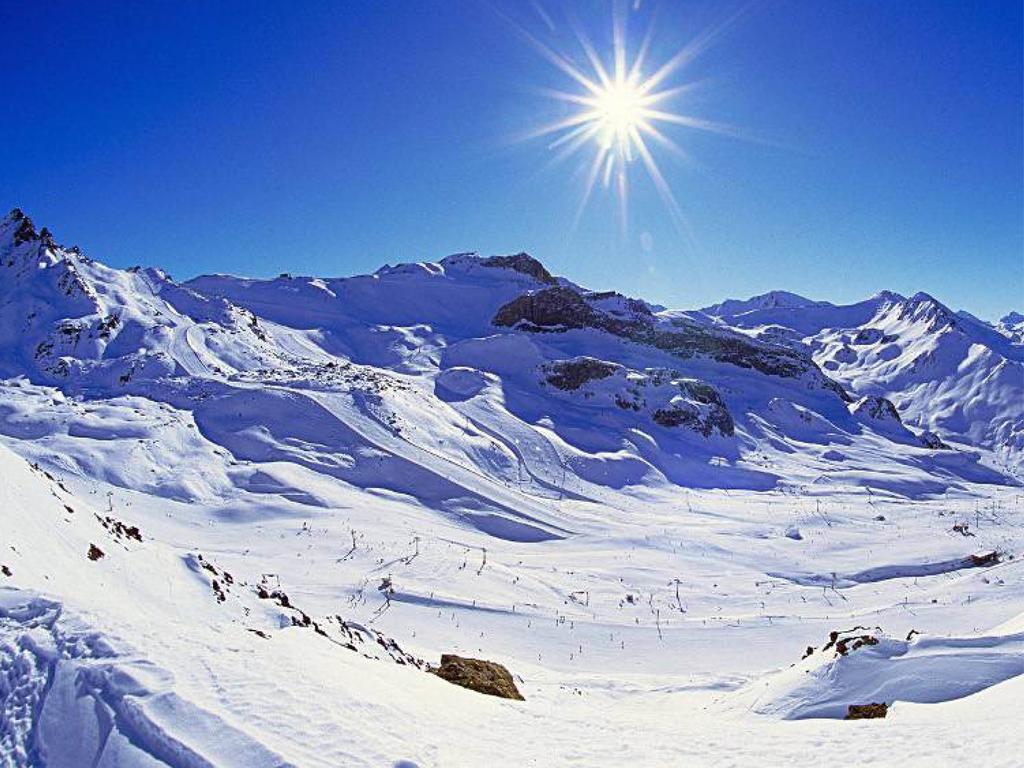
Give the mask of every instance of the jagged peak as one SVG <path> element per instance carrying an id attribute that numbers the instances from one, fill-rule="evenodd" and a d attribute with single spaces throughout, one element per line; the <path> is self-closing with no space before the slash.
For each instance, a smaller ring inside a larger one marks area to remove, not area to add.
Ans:
<path id="1" fill-rule="evenodd" d="M 872 298 L 878 303 L 874 322 L 902 321 L 924 324 L 931 333 L 945 328 L 956 329 L 961 327 L 961 317 L 943 303 L 927 292 L 920 291 L 907 298 L 895 292 L 884 291 L 877 294 Z"/>
<path id="2" fill-rule="evenodd" d="M 880 290 L 872 296 L 869 300 L 877 301 L 879 303 L 887 303 L 892 304 L 904 302 L 908 299 L 900 293 L 888 290 Z"/>
<path id="3" fill-rule="evenodd" d="M 81 256 L 81 250 L 76 246 L 67 248 L 56 242 L 52 232 L 45 226 L 37 231 L 33 222 L 24 212 L 21 208 L 16 207 L 0 220 L 0 245 L 7 245 L 16 247 L 25 243 L 38 243 L 42 249 L 58 250 L 72 256 Z"/>
<path id="4" fill-rule="evenodd" d="M 999 324 L 1003 326 L 1015 326 L 1024 323 L 1024 314 L 1016 311 L 1011 311 L 999 319 Z"/>
<path id="5" fill-rule="evenodd" d="M 41 239 L 41 234 L 36 231 L 34 223 L 20 208 L 13 208 L 0 222 L 0 231 L 4 240 L 11 239 L 13 245 L 17 246 L 23 243 Z M 44 231 L 49 237 L 49 232 L 44 227 Z"/>
<path id="6" fill-rule="evenodd" d="M 948 323 L 955 326 L 957 322 L 957 317 L 955 313 L 941 302 L 928 293 L 922 291 L 916 293 L 911 297 L 903 302 L 900 308 L 900 317 L 918 320 L 924 320 L 932 322 Z"/>

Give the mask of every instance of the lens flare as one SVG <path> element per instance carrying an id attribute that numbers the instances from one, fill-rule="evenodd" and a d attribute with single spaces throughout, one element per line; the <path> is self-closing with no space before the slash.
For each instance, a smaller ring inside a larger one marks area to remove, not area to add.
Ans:
<path id="1" fill-rule="evenodd" d="M 629 168 L 636 160 L 642 165 L 680 231 L 688 230 L 682 210 L 655 157 L 653 146 L 682 159 L 687 156 L 679 144 L 665 132 L 666 125 L 735 136 L 739 134 L 734 128 L 674 110 L 669 105 L 699 85 L 695 82 L 672 84 L 670 79 L 705 49 L 732 19 L 700 36 L 660 66 L 645 74 L 653 27 L 649 28 L 632 61 L 627 50 L 625 16 L 613 13 L 611 62 L 608 66 L 583 33 L 575 29 L 587 65 L 581 66 L 570 57 L 544 44 L 524 30 L 519 30 L 545 58 L 571 79 L 577 88 L 573 91 L 545 90 L 546 94 L 575 108 L 570 115 L 531 132 L 524 138 L 550 137 L 549 149 L 558 151 L 554 159 L 561 160 L 590 148 L 590 160 L 585 165 L 585 184 L 576 220 L 580 218 L 599 182 L 617 196 L 622 227 L 626 229 L 629 191 Z"/>

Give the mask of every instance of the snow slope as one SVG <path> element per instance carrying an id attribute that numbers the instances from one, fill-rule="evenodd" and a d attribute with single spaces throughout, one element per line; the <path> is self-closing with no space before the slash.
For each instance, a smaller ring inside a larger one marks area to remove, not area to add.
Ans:
<path id="1" fill-rule="evenodd" d="M 467 254 L 340 279 L 204 277 L 179 285 L 157 269 L 113 270 L 55 242 L 14 212 L 0 229 L 0 765 L 109 766 L 604 764 L 952 763 L 982 751 L 992 764 L 1015 764 L 1024 609 L 1021 490 L 982 430 L 941 433 L 953 449 L 923 435 L 913 410 L 826 363 L 831 325 L 764 335 L 741 319 L 667 310 L 556 278 L 525 254 L 488 259 Z M 426 672 L 447 651 L 499 661 L 512 671 L 526 702 L 505 702 L 456 687 Z M 922 320 L 879 298 L 867 318 L 912 341 Z M 836 657 L 822 639 L 859 624 L 881 640 Z M 756 313 L 829 312 L 828 306 L 781 293 L 749 310 Z M 885 721 L 837 723 L 849 704 L 891 704 Z M 1013 353 L 1014 340 L 992 329 L 991 348 Z"/>

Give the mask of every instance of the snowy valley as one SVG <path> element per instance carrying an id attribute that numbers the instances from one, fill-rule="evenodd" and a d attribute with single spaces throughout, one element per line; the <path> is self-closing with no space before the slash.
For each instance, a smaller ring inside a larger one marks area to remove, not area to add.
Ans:
<path id="1" fill-rule="evenodd" d="M 0 225 L 0 766 L 95 766 L 776 765 L 948 765 L 982 757 L 988 765 L 1019 765 L 1024 676 L 1024 318 L 1014 311 L 993 325 L 922 294 L 906 297 L 888 291 L 845 307 L 780 291 L 685 312 L 577 285 L 525 254 L 493 257 L 459 254 L 347 278 L 203 276 L 180 283 L 155 267 L 113 269 L 58 241 L 15 209 Z M 507 668 L 523 701 L 484 695 L 435 675 L 443 653 L 491 661 Z"/>

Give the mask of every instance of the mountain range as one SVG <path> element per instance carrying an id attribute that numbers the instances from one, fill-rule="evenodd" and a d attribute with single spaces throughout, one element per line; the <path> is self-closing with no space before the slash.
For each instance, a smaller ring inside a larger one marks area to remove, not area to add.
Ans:
<path id="1" fill-rule="evenodd" d="M 553 274 L 533 256 L 460 254 L 349 277 L 203 275 L 180 283 L 156 266 L 116 269 L 66 246 L 16 208 L 0 226 L 0 765 L 127 766 L 431 765 L 604 763 L 626 743 L 639 763 L 676 764 L 719 754 L 739 764 L 877 761 L 942 745 L 944 755 L 1006 752 L 1024 679 L 1020 485 L 1024 463 L 1024 316 L 1012 312 L 992 325 L 924 294 L 883 293 L 846 306 L 779 291 L 692 310 L 668 309 L 609 290 L 592 290 Z M 501 661 L 526 701 L 504 701 L 450 685 L 433 660 L 452 653 Z M 851 708 L 886 704 L 898 715 L 871 743 L 833 727 Z M 755 736 L 722 752 L 735 728 Z M 807 723 L 779 731 L 779 719 Z"/>
<path id="2" fill-rule="evenodd" d="M 896 489 L 1011 476 L 1019 467 L 1024 446 L 1024 355 L 1019 316 L 1010 314 L 995 326 L 950 309 L 924 293 L 908 298 L 888 291 L 844 307 L 779 291 L 690 311 L 664 310 L 614 292 L 588 290 L 551 274 L 528 254 L 487 258 L 461 253 L 434 263 L 403 264 L 352 278 L 281 277 L 263 280 L 209 274 L 179 284 L 157 268 L 112 269 L 57 241 L 16 209 L 0 222 L 0 377 L 23 377 L 70 394 L 136 395 L 193 411 L 200 431 L 214 442 L 253 457 L 276 452 L 299 458 L 281 446 L 304 428 L 301 411 L 315 412 L 347 452 L 371 445 L 396 462 L 410 461 L 437 476 L 457 468 L 549 489 L 560 485 L 563 474 L 584 486 L 616 489 L 640 483 L 765 489 L 796 478 L 852 478 L 850 456 L 864 445 L 879 468 L 891 464 L 893 477 L 879 485 Z M 255 422 L 276 415 L 273 444 L 244 438 Z M 247 405 L 228 423 L 218 416 L 239 400 Z M 350 479 L 362 472 L 357 461 L 348 470 L 335 466 L 329 472 Z"/>

